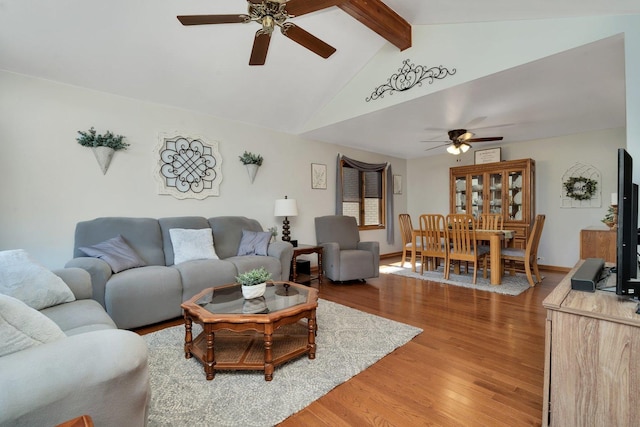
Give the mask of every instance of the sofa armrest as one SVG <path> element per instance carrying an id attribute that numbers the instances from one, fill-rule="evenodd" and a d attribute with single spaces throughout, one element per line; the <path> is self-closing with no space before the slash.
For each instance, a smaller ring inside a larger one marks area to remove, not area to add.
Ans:
<path id="1" fill-rule="evenodd" d="M 79 257 L 71 260 L 65 265 L 66 268 L 75 267 L 86 270 L 91 275 L 92 294 L 92 298 L 100 303 L 105 308 L 105 290 L 107 282 L 113 274 L 110 266 L 104 261 L 98 258 L 86 257 Z"/>
<path id="2" fill-rule="evenodd" d="M 286 281 L 289 280 L 290 275 L 291 261 L 293 257 L 293 247 L 290 243 L 282 241 L 275 241 L 270 243 L 268 247 L 268 255 L 279 259 L 281 263 L 282 276 L 280 280 Z"/>
<path id="3" fill-rule="evenodd" d="M 365 250 L 373 253 L 374 269 L 374 277 L 379 277 L 379 270 L 380 256 L 379 241 L 370 241 L 362 242 L 362 241 L 358 243 L 358 249 Z"/>
<path id="4" fill-rule="evenodd" d="M 147 418 L 150 393 L 147 346 L 143 338 L 133 332 L 121 330 L 100 330 L 76 335 L 0 357 L 0 426 L 16 426 L 55 425 L 83 414 L 91 415 L 95 426 L 144 426 Z"/>
<path id="5" fill-rule="evenodd" d="M 69 287 L 77 300 L 82 299 L 92 299 L 92 293 L 91 276 L 86 270 L 78 268 L 65 268 L 61 269 L 53 270 L 53 273 L 60 277 Z"/>
<path id="6" fill-rule="evenodd" d="M 334 242 L 328 242 L 320 244 L 323 249 L 323 253 L 322 266 L 324 271 L 323 273 L 325 277 L 332 278 L 336 278 L 340 277 L 340 247 L 338 243 Z"/>

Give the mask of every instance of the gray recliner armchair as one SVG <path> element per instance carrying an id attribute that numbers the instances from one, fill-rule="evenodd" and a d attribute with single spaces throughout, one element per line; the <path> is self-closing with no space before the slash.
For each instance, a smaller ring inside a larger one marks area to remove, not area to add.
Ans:
<path id="1" fill-rule="evenodd" d="M 361 242 L 358 227 L 355 218 L 350 216 L 331 216 L 315 217 L 315 225 L 317 244 L 323 247 L 323 264 L 324 276 L 334 281 L 346 281 L 379 277 L 379 241 Z"/>

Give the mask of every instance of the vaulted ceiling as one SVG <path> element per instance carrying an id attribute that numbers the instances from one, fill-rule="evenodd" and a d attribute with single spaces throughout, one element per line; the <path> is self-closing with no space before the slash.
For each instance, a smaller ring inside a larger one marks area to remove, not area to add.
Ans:
<path id="1" fill-rule="evenodd" d="M 329 59 L 323 59 L 278 33 L 274 33 L 265 66 L 247 66 L 257 25 L 232 24 L 183 27 L 175 16 L 181 15 L 246 13 L 247 5 L 243 0 L 208 1 L 198 0 L 109 0 L 28 0 L 0 0 L 0 69 L 151 102 L 188 109 L 222 118 L 299 135 L 305 124 L 343 88 L 388 42 L 400 50 L 408 47 L 407 26 L 640 13 L 638 0 L 605 1 L 601 0 L 543 0 L 535 2 L 519 0 L 452 0 L 445 2 L 437 0 L 356 0 L 334 1 L 335 6 L 291 19 L 294 23 L 337 49 Z M 624 126 L 624 59 L 621 40 L 611 39 L 577 50 L 553 56 L 386 109 L 305 133 L 304 137 L 366 149 L 403 158 L 419 157 L 440 151 L 425 152 L 424 140 L 445 138 L 447 129 L 468 125 L 477 129 L 477 136 L 505 135 L 505 140 L 516 141 L 580 131 L 594 125 L 609 127 Z M 560 66 L 579 71 L 570 82 L 544 80 L 545 70 Z M 486 116 L 498 94 L 513 114 Z M 411 111 L 425 108 L 438 113 L 431 125 L 411 116 Z M 441 106 L 461 99 L 474 99 L 457 116 Z M 582 109 L 585 96 L 599 99 L 607 114 Z M 566 103 L 551 102 L 543 95 L 562 87 Z M 588 94 L 578 80 L 606 79 L 606 85 L 592 85 Z M 396 116 L 404 117 L 402 127 L 390 126 Z M 528 81 L 516 90 L 504 82 Z M 388 143 L 389 132 L 397 142 L 391 150 Z M 607 69 L 593 64 L 610 64 Z"/>

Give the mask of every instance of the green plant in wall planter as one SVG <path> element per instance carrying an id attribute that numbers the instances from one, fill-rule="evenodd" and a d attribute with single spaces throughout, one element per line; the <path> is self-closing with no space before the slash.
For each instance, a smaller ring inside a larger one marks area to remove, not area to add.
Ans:
<path id="1" fill-rule="evenodd" d="M 259 166 L 261 166 L 263 162 L 263 157 L 260 155 L 245 151 L 242 156 L 239 156 L 241 163 L 245 165 L 247 169 L 251 183 L 253 183 L 258 170 Z"/>
<path id="2" fill-rule="evenodd" d="M 266 289 L 266 282 L 271 279 L 271 275 L 263 266 L 258 269 L 254 269 L 240 274 L 236 276 L 236 280 L 242 287 L 243 298 L 248 299 L 257 298 L 263 296 Z"/>
<path id="3" fill-rule="evenodd" d="M 124 142 L 124 136 L 120 135 L 116 135 L 109 131 L 108 131 L 103 135 L 97 133 L 93 126 L 86 132 L 82 131 L 78 131 L 79 136 L 76 139 L 79 144 L 83 146 L 92 148 L 95 156 L 102 170 L 105 175 L 115 151 L 122 150 L 126 150 L 130 144 Z"/>

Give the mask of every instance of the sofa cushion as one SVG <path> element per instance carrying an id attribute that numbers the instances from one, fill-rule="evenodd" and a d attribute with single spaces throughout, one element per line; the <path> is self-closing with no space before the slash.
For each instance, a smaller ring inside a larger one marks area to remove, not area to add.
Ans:
<path id="1" fill-rule="evenodd" d="M 178 264 L 187 261 L 207 259 L 218 259 L 214 247 L 212 233 L 210 227 L 198 230 L 186 229 L 170 229 L 170 236 L 173 248 L 174 256 L 174 264 Z"/>
<path id="2" fill-rule="evenodd" d="M 163 242 L 163 246 L 165 257 L 165 265 L 170 266 L 174 264 L 174 256 L 173 247 L 170 235 L 170 230 L 175 228 L 188 229 L 198 229 L 211 228 L 208 222 L 204 217 L 196 216 L 180 216 L 178 217 L 165 217 L 158 220 L 161 230 Z M 216 243 L 214 239 L 214 244 Z"/>
<path id="3" fill-rule="evenodd" d="M 38 345 L 58 340 L 67 337 L 64 333 L 55 323 L 39 312 L 17 299 L 7 295 L 0 294 L 0 357 Z"/>
<path id="4" fill-rule="evenodd" d="M 144 261 L 148 265 L 165 265 L 162 235 L 159 224 L 157 219 L 150 218 L 104 217 L 92 220 L 80 222 L 76 225 L 74 249 L 74 257 L 82 257 L 86 256 L 79 248 L 97 244 L 118 235 L 122 235 L 127 242 Z"/>
<path id="5" fill-rule="evenodd" d="M 0 251 L 0 293 L 8 295 L 18 299 L 37 310 L 66 302 L 74 301 L 75 297 L 70 289 L 61 278 L 37 262 L 23 249 Z"/>
<path id="6" fill-rule="evenodd" d="M 240 256 L 231 257 L 225 260 L 235 265 L 238 274 L 244 273 L 251 270 L 263 267 L 270 273 L 272 278 L 282 278 L 282 280 L 288 280 L 288 277 L 282 277 L 282 265 L 279 259 L 274 257 L 268 257 L 252 255 Z M 231 281 L 235 283 L 235 280 Z"/>
<path id="7" fill-rule="evenodd" d="M 182 286 L 179 273 L 175 268 L 162 266 L 148 266 L 127 270 L 112 276 L 105 289 L 105 305 L 107 312 L 119 328 L 128 329 L 151 324 L 181 316 Z"/>
<path id="8" fill-rule="evenodd" d="M 117 327 L 101 305 L 97 301 L 90 299 L 86 299 L 58 305 L 44 309 L 40 312 L 45 316 L 53 321 L 68 336 L 95 330 L 110 329 L 116 329 Z"/>
<path id="9" fill-rule="evenodd" d="M 145 266 L 146 264 L 138 255 L 127 243 L 121 235 L 118 236 L 92 246 L 78 248 L 89 256 L 102 259 L 108 263 L 114 273 L 137 267 Z"/>
<path id="10" fill-rule="evenodd" d="M 259 232 L 247 230 L 242 230 L 242 236 L 237 254 L 238 256 L 249 255 L 254 255 L 267 256 L 268 245 L 272 235 L 270 232 Z"/>
<path id="11" fill-rule="evenodd" d="M 209 223 L 213 232 L 213 237 L 217 254 L 221 259 L 225 259 L 236 256 L 239 248 L 243 230 L 262 232 L 263 230 L 259 222 L 255 220 L 240 216 L 222 216 L 218 217 L 209 218 Z"/>
<path id="12" fill-rule="evenodd" d="M 182 301 L 189 299 L 199 292 L 207 288 L 235 282 L 235 277 L 238 272 L 236 266 L 227 260 L 194 260 L 175 265 L 174 267 L 180 274 L 182 285 Z M 265 259 L 264 256 L 259 258 Z"/>

